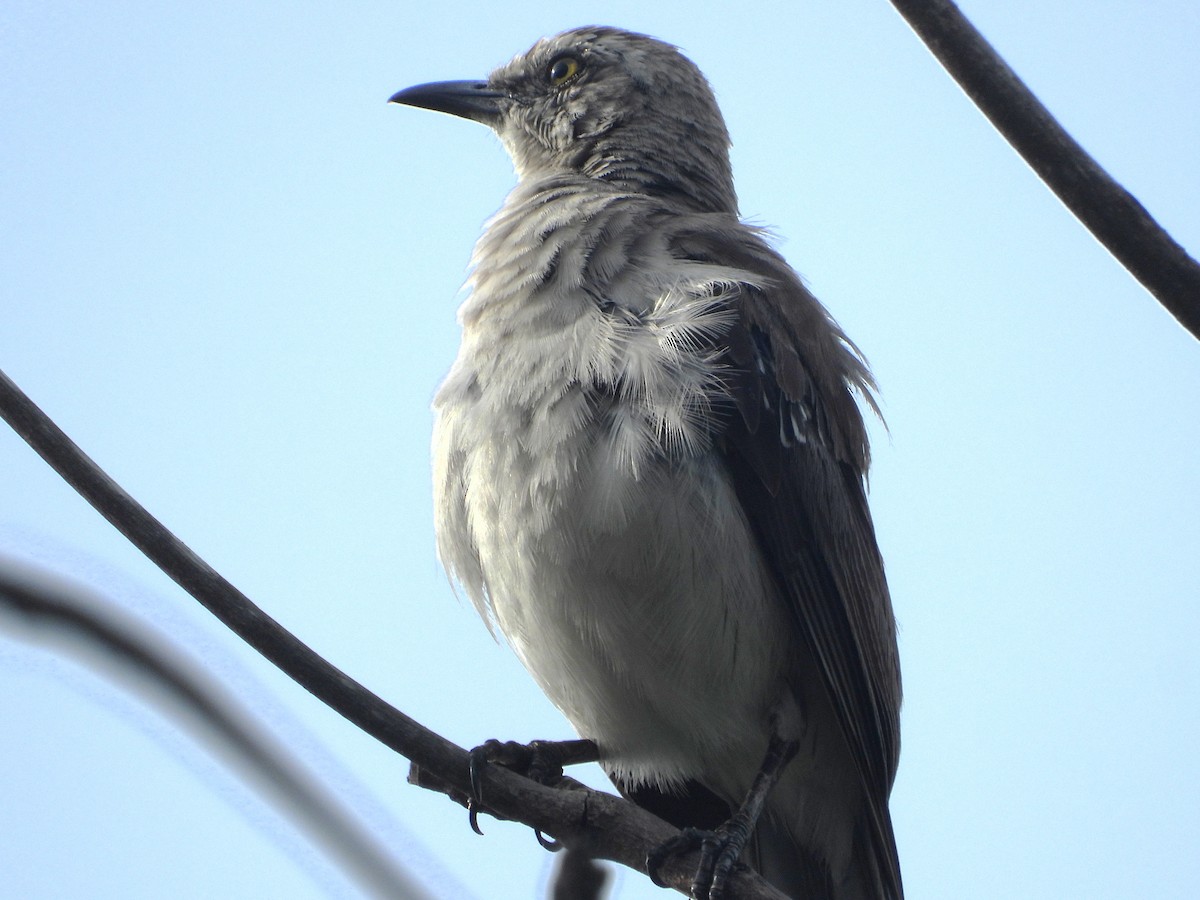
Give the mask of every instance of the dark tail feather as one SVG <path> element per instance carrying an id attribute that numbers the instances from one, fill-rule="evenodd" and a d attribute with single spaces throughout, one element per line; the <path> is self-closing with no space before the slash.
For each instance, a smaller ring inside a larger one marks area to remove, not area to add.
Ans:
<path id="1" fill-rule="evenodd" d="M 805 900 L 904 900 L 890 818 L 885 811 L 883 821 L 877 824 L 864 815 L 855 831 L 851 868 L 844 876 L 835 880 L 825 860 L 794 841 L 788 828 L 768 819 L 760 820 L 746 860 L 768 881 L 788 896 Z"/>
<path id="2" fill-rule="evenodd" d="M 824 862 L 795 842 L 786 828 L 764 818 L 757 825 L 754 836 L 747 850 L 747 862 L 771 884 L 789 897 L 807 900 L 841 900 L 834 892 L 828 869 Z"/>
<path id="3" fill-rule="evenodd" d="M 862 816 L 855 831 L 855 860 L 859 861 L 859 868 L 871 886 L 871 892 L 863 896 L 878 897 L 882 900 L 905 900 L 893 827 L 889 811 L 885 804 L 874 816 L 866 815 Z"/>

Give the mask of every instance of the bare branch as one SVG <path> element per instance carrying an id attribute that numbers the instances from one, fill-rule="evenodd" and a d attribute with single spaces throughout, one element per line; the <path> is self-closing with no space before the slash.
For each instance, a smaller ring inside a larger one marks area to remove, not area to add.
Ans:
<path id="1" fill-rule="evenodd" d="M 89 458 L 4 373 L 0 371 L 0 414 L 39 455 L 156 565 L 259 653 L 341 715 L 462 795 L 470 790 L 467 752 L 416 722 L 337 669 L 263 612 L 163 526 Z M 496 766 L 486 766 L 482 777 L 488 809 L 545 833 L 568 847 L 580 847 L 593 857 L 615 861 L 645 874 L 647 853 L 678 832 L 673 827 L 621 797 L 588 789 L 556 790 Z M 658 874 L 671 886 L 686 894 L 698 863 L 698 852 L 671 858 Z M 734 897 L 758 900 L 780 900 L 784 896 L 747 870 L 734 878 Z"/>
<path id="2" fill-rule="evenodd" d="M 1200 339 L 1200 266 L 1149 214 L 1133 196 L 1119 185 L 1062 127 L 1007 64 L 950 0 L 891 0 L 895 7 L 956 81 L 1006 139 L 1090 232 L 1194 336 Z"/>

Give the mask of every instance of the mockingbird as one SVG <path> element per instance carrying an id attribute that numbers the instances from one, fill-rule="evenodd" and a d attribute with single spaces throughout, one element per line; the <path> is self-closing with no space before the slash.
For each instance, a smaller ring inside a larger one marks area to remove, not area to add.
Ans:
<path id="1" fill-rule="evenodd" d="M 596 741 L 605 770 L 623 793 L 682 828 L 703 847 L 695 894 L 720 896 L 735 860 L 745 861 L 790 896 L 809 898 L 901 898 L 902 889 L 888 801 L 898 760 L 900 683 L 893 613 L 864 492 L 869 444 L 855 394 L 874 407 L 872 378 L 859 352 L 758 229 L 740 223 L 728 154 L 729 136 L 711 90 L 698 68 L 670 45 L 627 31 L 590 26 L 542 40 L 483 80 L 425 84 L 396 93 L 391 101 L 470 118 L 494 128 L 516 164 L 518 183 L 475 247 L 469 297 L 460 310 L 463 345 L 435 401 L 434 472 L 438 553 L 488 623 L 497 625 L 538 683 L 583 737 Z"/>

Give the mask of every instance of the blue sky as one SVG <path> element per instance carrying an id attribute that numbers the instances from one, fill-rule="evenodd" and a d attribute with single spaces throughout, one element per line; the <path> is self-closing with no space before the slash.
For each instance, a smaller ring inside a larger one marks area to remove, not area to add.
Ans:
<path id="1" fill-rule="evenodd" d="M 597 21 L 647 32 L 681 45 L 711 79 L 728 119 L 743 216 L 774 228 L 783 251 L 873 362 L 891 433 L 876 428 L 872 502 L 897 608 L 906 685 L 902 763 L 892 805 L 911 898 L 1194 897 L 1200 890 L 1200 821 L 1197 561 L 1200 557 L 1200 348 L 1082 229 L 1001 140 L 883 0 L 719 6 L 614 2 L 528 6 L 400 4 L 77 4 L 7 0 L 0 12 L 0 366 L 142 503 L 272 615 L 353 676 L 453 741 L 569 736 L 567 724 L 447 584 L 433 553 L 428 460 L 429 399 L 456 351 L 455 309 L 473 241 L 514 180 L 499 142 L 475 124 L 384 103 L 395 90 L 420 81 L 480 77 L 543 34 Z M 12 896 L 355 896 L 298 834 L 169 722 L 77 666 L 0 633 L 1 872 Z M 484 821 L 485 839 L 470 833 L 461 809 L 405 784 L 406 765 L 261 662 L 132 549 L 13 435 L 0 433 L 0 554 L 70 575 L 156 623 L 236 693 L 442 896 L 537 897 L 552 862 L 523 827 Z M 964 2 L 965 10 L 1063 123 L 1194 254 L 1200 251 L 1200 12 L 1185 2 Z M 635 875 L 620 876 L 620 898 L 663 896 Z"/>

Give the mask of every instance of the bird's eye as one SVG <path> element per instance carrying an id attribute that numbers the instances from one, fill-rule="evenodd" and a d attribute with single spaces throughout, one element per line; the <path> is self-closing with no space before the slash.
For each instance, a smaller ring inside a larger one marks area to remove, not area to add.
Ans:
<path id="1" fill-rule="evenodd" d="M 580 60 L 576 56 L 566 55 L 558 58 L 551 63 L 547 71 L 547 78 L 552 86 L 557 87 L 564 85 L 578 75 L 582 68 Z"/>

